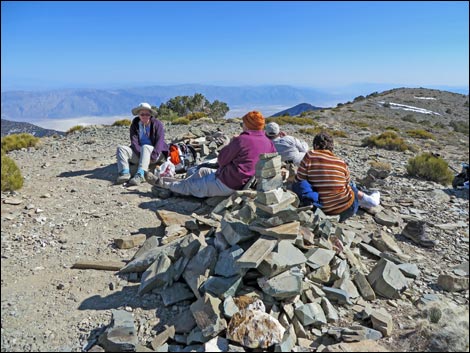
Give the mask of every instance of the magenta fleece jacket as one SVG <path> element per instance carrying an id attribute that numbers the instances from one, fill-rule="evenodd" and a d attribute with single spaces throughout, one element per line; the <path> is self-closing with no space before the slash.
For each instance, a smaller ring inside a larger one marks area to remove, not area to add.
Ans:
<path id="1" fill-rule="evenodd" d="M 270 153 L 275 153 L 276 149 L 272 141 L 265 136 L 264 130 L 249 130 L 243 132 L 238 136 L 233 138 L 230 143 L 221 150 L 218 156 L 219 167 L 216 173 L 217 178 L 221 180 L 228 187 L 235 190 L 241 190 L 251 177 L 255 175 L 255 166 L 259 159 L 259 154 Z"/>

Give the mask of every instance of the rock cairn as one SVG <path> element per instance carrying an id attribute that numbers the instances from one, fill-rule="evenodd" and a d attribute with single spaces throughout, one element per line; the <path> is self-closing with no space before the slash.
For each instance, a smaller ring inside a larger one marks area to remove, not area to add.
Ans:
<path id="1" fill-rule="evenodd" d="M 150 343 L 155 351 L 181 351 L 191 349 L 202 351 L 243 351 L 247 349 L 272 349 L 280 351 L 323 349 L 338 344 L 366 341 L 376 350 L 384 349 L 371 342 L 390 335 L 393 329 L 392 317 L 385 309 L 373 310 L 369 303 L 378 297 L 386 299 L 399 299 L 420 272 L 416 266 L 410 263 L 392 237 L 385 232 L 362 234 L 352 227 L 338 222 L 338 217 L 326 216 L 320 209 L 298 208 L 299 200 L 295 194 L 283 188 L 280 156 L 274 153 L 261 155 L 256 167 L 256 190 L 240 190 L 228 198 L 214 198 L 208 202 L 216 205 L 208 216 L 195 215 L 187 216 L 170 211 L 158 210 L 157 214 L 165 227 L 165 234 L 158 242 L 156 237 L 150 237 L 127 265 L 118 273 L 140 279 L 139 294 L 153 293 L 161 296 L 165 307 L 185 301 L 191 303 L 188 310 L 176 316 Z M 113 337 L 126 347 L 136 343 L 131 326 L 99 341 L 106 343 Z M 344 328 L 339 326 L 342 317 L 352 310 L 363 324 Z M 116 341 L 104 348 L 117 349 Z"/>

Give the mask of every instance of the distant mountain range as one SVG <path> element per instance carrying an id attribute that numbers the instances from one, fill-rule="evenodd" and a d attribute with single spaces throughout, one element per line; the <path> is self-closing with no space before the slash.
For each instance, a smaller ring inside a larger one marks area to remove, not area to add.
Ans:
<path id="1" fill-rule="evenodd" d="M 310 104 L 306 103 L 302 103 L 295 106 L 282 111 L 272 115 L 272 117 L 282 116 L 284 115 L 295 116 L 299 115 L 304 112 L 311 111 L 320 110 L 324 108 L 314 106 Z"/>
<path id="2" fill-rule="evenodd" d="M 64 132 L 49 129 L 45 129 L 30 123 L 25 122 L 21 122 L 9 121 L 1 118 L 1 137 L 3 137 L 12 134 L 28 133 L 34 136 L 38 137 L 42 137 L 56 135 L 64 135 Z"/>
<path id="3" fill-rule="evenodd" d="M 327 101 L 332 105 L 348 99 L 351 95 L 341 94 L 333 94 L 309 88 L 300 88 L 288 86 L 244 86 L 236 87 L 201 85 L 176 85 L 174 86 L 153 86 L 137 88 L 108 90 L 88 89 L 70 89 L 46 91 L 9 91 L 1 93 L 1 118 L 15 121 L 28 121 L 32 122 L 43 119 L 61 119 L 88 116 L 107 116 L 120 115 L 129 116 L 131 108 L 142 102 L 148 102 L 153 105 L 158 106 L 173 97 L 201 93 L 210 101 L 218 100 L 227 103 L 231 109 L 242 106 L 256 108 L 260 106 L 276 105 L 283 106 L 290 106 L 304 101 L 325 105 Z"/>

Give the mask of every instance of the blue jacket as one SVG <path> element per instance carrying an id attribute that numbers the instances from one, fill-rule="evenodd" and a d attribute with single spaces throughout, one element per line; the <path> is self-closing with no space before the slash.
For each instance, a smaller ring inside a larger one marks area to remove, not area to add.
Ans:
<path id="1" fill-rule="evenodd" d="M 323 208 L 319 200 L 319 193 L 313 190 L 311 184 L 307 180 L 303 180 L 299 182 L 295 182 L 292 186 L 292 190 L 297 194 L 300 200 L 300 205 L 303 206 L 312 205 L 318 208 Z"/>

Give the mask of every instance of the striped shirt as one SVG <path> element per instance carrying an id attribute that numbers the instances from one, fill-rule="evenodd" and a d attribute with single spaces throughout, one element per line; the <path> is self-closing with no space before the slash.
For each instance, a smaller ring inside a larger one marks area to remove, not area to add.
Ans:
<path id="1" fill-rule="evenodd" d="M 322 211 L 328 215 L 336 215 L 348 209 L 354 203 L 354 193 L 350 186 L 350 174 L 346 163 L 331 152 L 327 150 L 310 150 L 304 157 L 299 166 L 296 176 L 297 181 L 307 180 L 311 184 L 313 189 L 319 193 L 320 202 L 323 206 Z"/>

